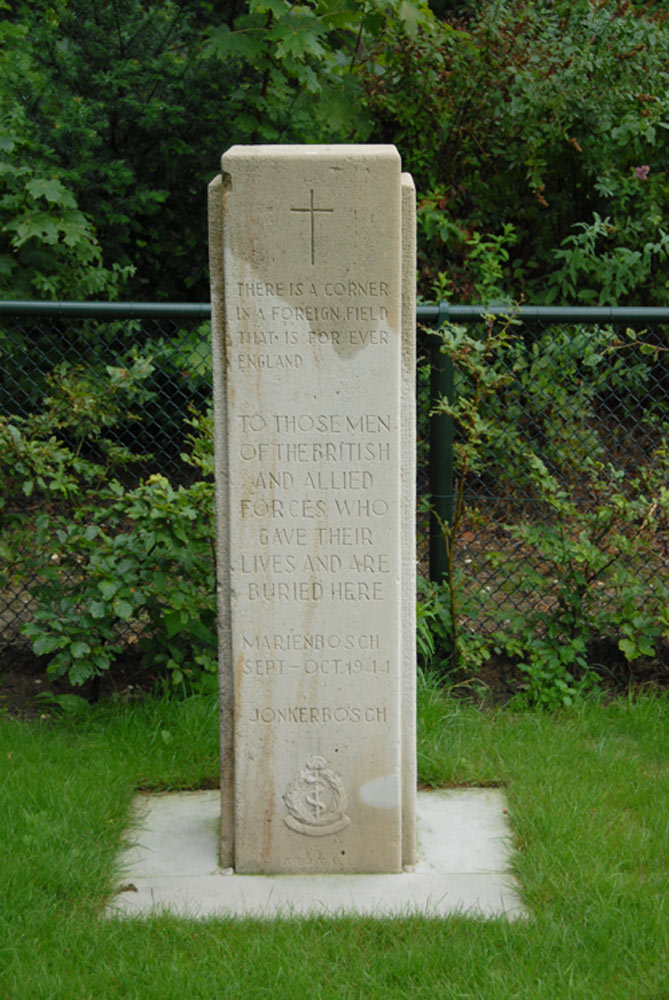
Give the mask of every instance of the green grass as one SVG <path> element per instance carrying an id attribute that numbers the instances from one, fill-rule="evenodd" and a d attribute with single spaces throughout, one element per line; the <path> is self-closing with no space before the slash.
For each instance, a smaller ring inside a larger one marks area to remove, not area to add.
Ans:
<path id="1" fill-rule="evenodd" d="M 72 717 L 28 723 L 0 719 L 0 1000 L 77 1000 L 107 998 L 186 1000 L 237 998 L 438 998 L 500 1000 L 535 998 L 581 1000 L 665 1000 L 669 997 L 668 828 L 669 808 L 668 745 L 669 699 L 658 697 L 583 706 L 556 714 L 488 712 L 446 698 L 428 684 L 420 685 L 419 761 L 422 781 L 431 784 L 504 784 L 517 846 L 514 863 L 531 916 L 527 921 L 413 918 L 390 920 L 322 918 L 268 922 L 210 920 L 198 923 L 160 915 L 146 921 L 101 919 L 101 910 L 114 883 L 114 860 L 135 788 L 211 787 L 217 780 L 216 705 L 213 699 L 102 706 Z"/>

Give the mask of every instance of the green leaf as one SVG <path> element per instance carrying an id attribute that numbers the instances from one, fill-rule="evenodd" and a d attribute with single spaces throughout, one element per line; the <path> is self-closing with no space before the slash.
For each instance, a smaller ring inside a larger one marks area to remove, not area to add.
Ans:
<path id="1" fill-rule="evenodd" d="M 134 608 L 132 604 L 124 600 L 116 600 L 114 603 L 114 609 L 117 616 L 123 620 L 129 620 L 132 616 Z"/>
<path id="2" fill-rule="evenodd" d="M 91 648 L 88 643 L 81 640 L 79 640 L 71 644 L 70 651 L 73 658 L 78 659 L 82 658 L 91 652 Z"/>
<path id="3" fill-rule="evenodd" d="M 76 208 L 76 202 L 73 196 L 62 184 L 59 180 L 54 178 L 48 179 L 37 178 L 28 182 L 25 187 L 34 198 L 44 197 L 49 203 L 61 206 L 68 209 L 72 209 Z"/>
<path id="4" fill-rule="evenodd" d="M 628 661 L 634 660 L 636 658 L 640 655 L 640 651 L 637 646 L 632 640 L 623 638 L 618 641 L 618 646 L 625 656 Z"/>
<path id="5" fill-rule="evenodd" d="M 71 684 L 76 685 L 80 685 L 86 682 L 94 673 L 88 660 L 79 659 L 70 665 L 68 671 L 68 677 Z"/>
<path id="6" fill-rule="evenodd" d="M 179 610 L 166 613 L 164 617 L 165 630 L 168 638 L 172 638 L 183 630 L 188 621 L 188 615 L 183 611 Z"/>
<path id="7" fill-rule="evenodd" d="M 421 3 L 415 3 L 410 0 L 402 0 L 399 6 L 398 11 L 399 16 L 403 23 L 408 35 L 413 38 L 417 34 L 419 27 L 423 25 L 430 20 L 431 13 L 425 4 Z"/>
<path id="8" fill-rule="evenodd" d="M 90 702 L 86 699 L 78 695 L 72 694 L 54 694 L 49 691 L 42 691 L 35 699 L 47 705 L 54 706 L 65 713 L 76 714 L 84 712 L 90 709 Z"/>
<path id="9" fill-rule="evenodd" d="M 216 632 L 208 627 L 199 619 L 195 618 L 191 618 L 188 623 L 189 631 L 203 642 L 216 650 L 218 641 Z"/>
<path id="10" fill-rule="evenodd" d="M 14 231 L 16 235 L 11 244 L 19 250 L 28 239 L 34 238 L 49 245 L 57 244 L 60 233 L 60 225 L 45 212 L 37 212 L 33 215 L 28 215 L 10 222 L 6 226 L 7 230 Z"/>
<path id="11" fill-rule="evenodd" d="M 61 648 L 69 643 L 69 640 L 62 636 L 57 636 L 46 634 L 36 639 L 33 643 L 33 649 L 36 655 L 44 655 L 49 654 Z"/>
<path id="12" fill-rule="evenodd" d="M 106 600 L 112 600 L 119 589 L 120 585 L 118 582 L 109 580 L 103 580 L 98 583 L 98 589 Z"/>
<path id="13" fill-rule="evenodd" d="M 164 572 L 157 571 L 152 574 L 152 582 L 153 588 L 157 594 L 162 593 L 168 589 L 168 578 Z"/>

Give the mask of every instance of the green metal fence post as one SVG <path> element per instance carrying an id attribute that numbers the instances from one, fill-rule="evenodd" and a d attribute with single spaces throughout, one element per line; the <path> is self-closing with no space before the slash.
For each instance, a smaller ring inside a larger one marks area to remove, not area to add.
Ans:
<path id="1" fill-rule="evenodd" d="M 448 566 L 442 528 L 443 524 L 451 524 L 453 515 L 453 448 L 454 430 L 452 418 L 445 413 L 432 413 L 430 420 L 430 444 L 429 485 L 431 504 L 429 535 L 429 573 L 431 581 L 440 582 L 448 575 Z M 445 399 L 452 403 L 454 396 L 454 369 L 452 359 L 441 352 L 441 339 L 435 336 L 431 352 L 430 407 L 434 408 L 439 399 Z M 449 303 L 440 303 L 437 327 L 438 331 L 449 319 Z"/>

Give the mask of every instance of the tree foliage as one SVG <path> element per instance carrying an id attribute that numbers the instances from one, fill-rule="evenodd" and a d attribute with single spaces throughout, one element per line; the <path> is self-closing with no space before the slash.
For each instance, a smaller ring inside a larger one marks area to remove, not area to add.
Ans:
<path id="1" fill-rule="evenodd" d="M 4 236 L 4 294 L 19 297 L 80 297 L 113 295 L 121 278 L 126 298 L 207 298 L 205 190 L 223 150 L 235 142 L 305 142 L 334 138 L 364 137 L 369 131 L 359 100 L 360 83 L 351 71 L 361 26 L 369 17 L 356 2 L 343 7 L 285 2 L 203 3 L 198 0 L 106 0 L 92 5 L 86 0 L 20 0 L 0 27 L 4 43 L 0 83 L 2 183 L 0 226 Z"/>
<path id="2" fill-rule="evenodd" d="M 478 257 L 472 251 L 505 233 L 509 255 L 498 285 L 504 295 L 535 300 L 662 304 L 669 300 L 668 244 L 661 213 L 669 191 L 669 16 L 660 5 L 611 0 L 488 0 L 484 3 L 410 0 L 103 0 L 17 0 L 0 4 L 0 219 L 0 291 L 7 297 L 115 297 L 201 299 L 207 296 L 204 190 L 223 151 L 234 142 L 395 142 L 418 183 L 421 291 L 431 296 L 436 288 L 458 300 L 476 298 Z"/>
<path id="3" fill-rule="evenodd" d="M 202 277 L 202 264 L 192 255 L 202 231 L 204 184 L 211 167 L 202 157 L 202 145 L 210 142 L 219 90 L 208 66 L 195 51 L 201 31 L 196 5 L 113 0 L 92 5 L 84 0 L 62 0 L 53 4 L 41 0 L 17 6 L 14 22 L 5 22 L 3 29 L 16 43 L 4 71 L 6 119 L 14 118 L 17 149 L 37 177 L 59 182 L 60 201 L 50 200 L 51 230 L 36 228 L 27 184 L 14 185 L 14 204 L 2 203 L 16 215 L 2 226 L 13 250 L 18 292 L 32 285 L 34 297 L 113 292 L 114 270 L 125 279 L 125 293 L 151 299 L 173 289 L 181 296 Z M 54 266 L 55 252 L 39 260 L 45 246 L 72 247 L 74 268 L 101 267 L 96 286 L 77 285 L 67 291 L 67 276 Z M 18 233 L 10 228 L 22 209 L 24 225 Z M 34 266 L 26 268 L 27 254 L 39 257 Z M 63 218 L 63 209 L 77 216 Z M 18 48 L 22 65 L 15 62 Z"/>
<path id="4" fill-rule="evenodd" d="M 518 238 L 505 276 L 507 293 L 523 293 L 533 301 L 571 301 L 648 304 L 669 302 L 669 270 L 662 208 L 668 193 L 666 165 L 669 148 L 669 15 L 652 5 L 634 6 L 626 0 L 579 0 L 572 2 L 511 0 L 483 3 L 469 19 L 421 25 L 413 38 L 401 30 L 382 35 L 365 68 L 368 105 L 385 138 L 397 143 L 422 195 L 419 208 L 423 275 L 426 289 L 441 270 L 447 272 L 451 294 L 457 299 L 469 298 L 474 290 L 468 248 L 473 233 L 499 233 L 504 225 L 513 225 Z"/>

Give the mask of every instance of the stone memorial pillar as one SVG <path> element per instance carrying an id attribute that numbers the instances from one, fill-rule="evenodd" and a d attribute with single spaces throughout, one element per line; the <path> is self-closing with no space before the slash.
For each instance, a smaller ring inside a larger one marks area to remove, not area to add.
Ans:
<path id="1" fill-rule="evenodd" d="M 397 872 L 415 860 L 415 722 L 414 351 L 415 297 L 414 189 L 394 146 L 235 146 L 222 157 L 222 174 L 210 184 L 210 244 L 217 496 L 222 778 L 222 863 L 240 873 Z"/>

